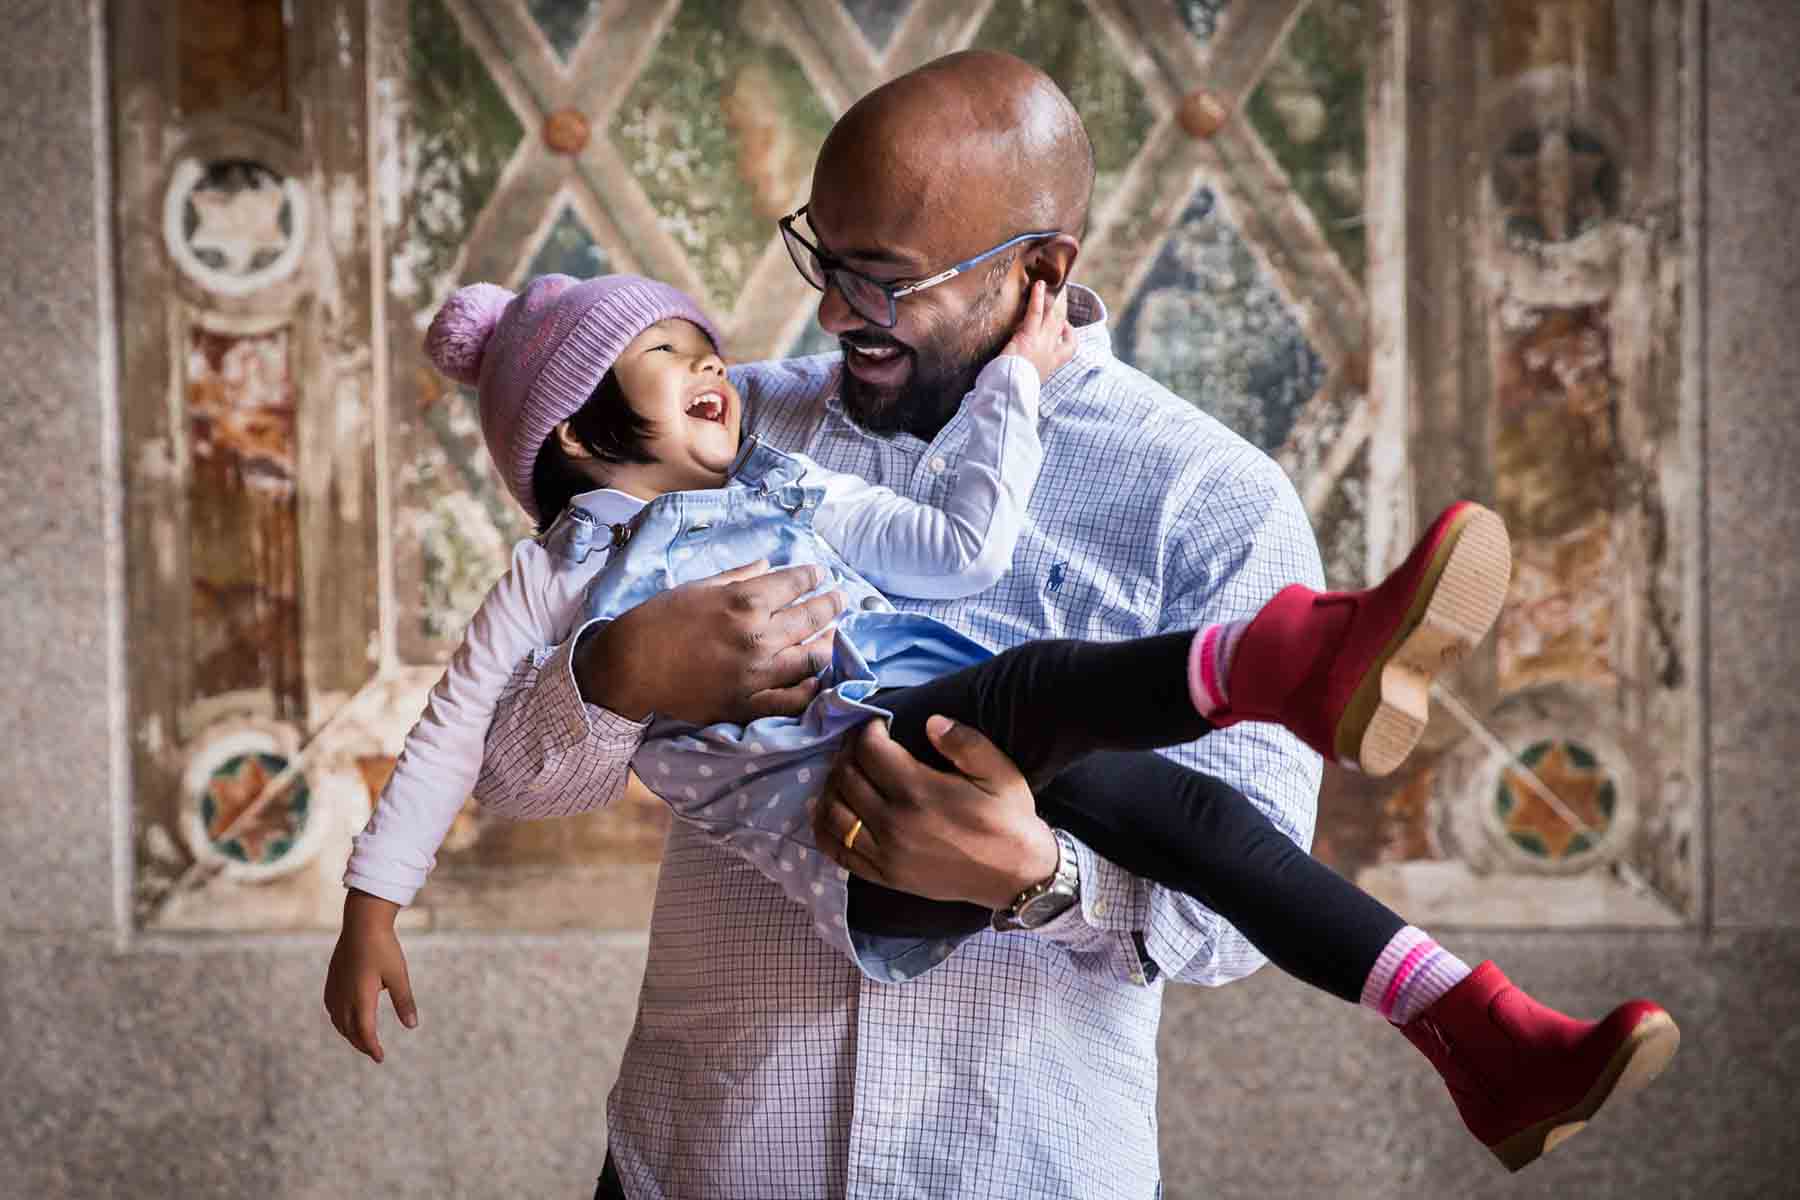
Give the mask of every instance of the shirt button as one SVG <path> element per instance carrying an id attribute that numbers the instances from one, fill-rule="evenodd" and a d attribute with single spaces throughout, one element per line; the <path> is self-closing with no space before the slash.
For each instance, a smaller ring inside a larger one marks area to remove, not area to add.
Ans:
<path id="1" fill-rule="evenodd" d="M 1109 903 L 1104 899 L 1097 899 L 1092 906 L 1092 911 L 1095 917 L 1103 918 L 1106 914 L 1109 908 Z"/>
<path id="2" fill-rule="evenodd" d="M 932 457 L 929 463 L 930 470 L 935 474 L 941 474 L 947 469 L 947 461 L 941 455 Z"/>
<path id="3" fill-rule="evenodd" d="M 860 607 L 866 611 L 873 611 L 882 608 L 882 601 L 880 597 L 875 595 L 868 595 L 862 600 Z"/>

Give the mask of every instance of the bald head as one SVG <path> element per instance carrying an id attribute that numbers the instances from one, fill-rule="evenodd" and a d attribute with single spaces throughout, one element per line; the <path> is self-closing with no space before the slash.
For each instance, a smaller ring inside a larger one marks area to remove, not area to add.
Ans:
<path id="1" fill-rule="evenodd" d="M 1059 87 L 1043 71 L 1013 56 L 992 51 L 965 51 L 941 58 L 893 80 L 862 98 L 836 123 L 820 152 L 813 188 L 815 209 L 832 206 L 829 197 L 855 195 L 882 208 L 894 237 L 940 252 L 966 246 L 972 253 L 1020 232 L 1057 230 L 1079 237 L 1084 229 L 1094 173 L 1092 151 L 1080 117 Z"/>

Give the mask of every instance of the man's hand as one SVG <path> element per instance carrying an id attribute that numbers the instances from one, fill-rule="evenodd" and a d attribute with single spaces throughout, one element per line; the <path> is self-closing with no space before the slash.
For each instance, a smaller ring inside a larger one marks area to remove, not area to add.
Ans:
<path id="1" fill-rule="evenodd" d="M 1025 313 L 1002 353 L 1024 357 L 1036 367 L 1041 383 L 1073 358 L 1076 344 L 1073 330 L 1066 317 L 1068 301 L 1066 288 L 1051 301 L 1047 293 L 1047 286 L 1041 279 L 1032 283 Z"/>
<path id="2" fill-rule="evenodd" d="M 700 726 L 725 721 L 742 724 L 760 716 L 800 714 L 818 689 L 814 675 L 830 662 L 831 636 L 809 640 L 830 626 L 846 606 L 841 592 L 831 591 L 797 602 L 822 581 L 819 568 L 807 565 L 772 570 L 765 559 L 705 579 L 693 581 L 654 596 L 583 638 L 574 655 L 576 681 L 584 699 L 628 718 L 640 721 L 651 712 Z"/>
<path id="3" fill-rule="evenodd" d="M 377 1013 L 380 991 L 388 990 L 397 1016 L 406 1028 L 417 1028 L 418 1018 L 404 956 L 393 926 L 400 905 L 352 889 L 346 899 L 343 926 L 329 966 L 323 1001 L 334 1027 L 348 1041 L 379 1064 L 385 1058 L 377 1033 Z"/>
<path id="4" fill-rule="evenodd" d="M 1031 790 L 1013 763 L 976 729 L 934 715 L 925 726 L 932 743 L 962 774 L 945 773 L 922 763 L 889 736 L 884 722 L 872 720 L 837 758 L 813 818 L 816 843 L 832 860 L 863 878 L 930 899 L 967 901 L 991 909 L 1007 908 L 1023 890 L 1050 877 L 1057 870 L 1058 850 L 1050 827 L 1037 815 Z M 844 841 L 860 817 L 863 824 L 847 849 Z"/>

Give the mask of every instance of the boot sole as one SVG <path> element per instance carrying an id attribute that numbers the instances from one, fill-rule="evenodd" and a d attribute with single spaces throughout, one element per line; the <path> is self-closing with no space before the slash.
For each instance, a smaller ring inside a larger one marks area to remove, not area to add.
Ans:
<path id="1" fill-rule="evenodd" d="M 1643 1089 L 1661 1073 L 1677 1051 L 1681 1039 L 1678 1026 L 1667 1012 L 1656 1012 L 1642 1020 L 1613 1055 L 1606 1068 L 1581 1102 L 1563 1113 L 1540 1122 L 1488 1147 L 1508 1170 L 1515 1173 L 1581 1131 L 1608 1100 L 1625 1097 Z"/>
<path id="2" fill-rule="evenodd" d="M 1421 737 L 1429 717 L 1431 684 L 1435 675 L 1459 663 L 1485 637 L 1497 619 L 1509 588 L 1512 564 L 1510 543 L 1503 520 L 1491 510 L 1471 503 L 1445 536 L 1421 580 L 1417 595 L 1390 646 L 1358 688 L 1346 710 L 1337 743 L 1341 755 L 1371 776 L 1389 775 L 1405 761 Z M 1347 741 L 1355 753 L 1345 753 Z"/>

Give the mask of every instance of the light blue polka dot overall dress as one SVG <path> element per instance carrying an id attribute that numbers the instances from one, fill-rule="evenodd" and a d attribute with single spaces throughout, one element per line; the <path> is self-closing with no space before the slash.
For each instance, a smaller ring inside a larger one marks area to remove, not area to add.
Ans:
<path id="1" fill-rule="evenodd" d="M 639 777 L 677 813 L 732 849 L 811 911 L 819 936 L 850 955 L 867 976 L 897 983 L 918 976 L 951 954 L 957 939 L 884 937 L 851 932 L 846 926 L 847 874 L 817 851 L 811 829 L 811 811 L 844 735 L 871 718 L 890 715 L 865 700 L 880 688 L 914 685 L 990 657 L 992 652 L 933 618 L 898 612 L 812 529 L 823 489 L 803 486 L 804 463 L 750 437 L 722 489 L 664 494 L 622 528 L 625 540 L 591 581 L 585 618 L 612 618 L 669 588 L 767 557 L 776 566 L 819 564 L 849 602 L 838 625 L 831 664 L 821 675 L 821 690 L 801 716 L 763 718 L 747 725 L 719 724 L 703 727 L 656 718 L 632 763 Z M 581 554 L 615 534 L 574 505 L 546 541 L 554 552 Z"/>

